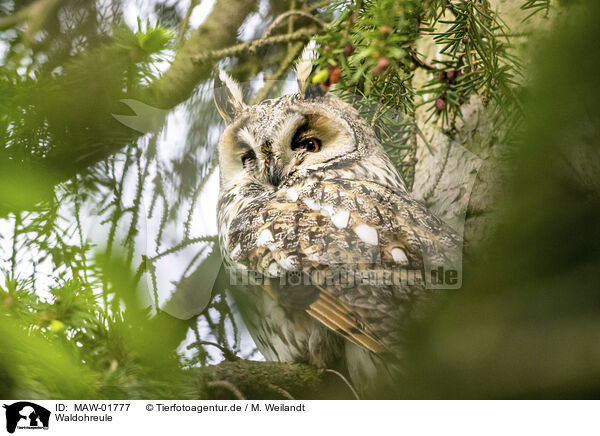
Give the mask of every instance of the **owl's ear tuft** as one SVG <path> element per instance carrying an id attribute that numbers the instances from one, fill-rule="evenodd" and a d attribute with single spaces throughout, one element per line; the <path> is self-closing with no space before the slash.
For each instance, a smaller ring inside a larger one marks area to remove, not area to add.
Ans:
<path id="1" fill-rule="evenodd" d="M 314 41 L 310 41 L 305 47 L 295 66 L 295 71 L 297 76 L 298 86 L 300 93 L 305 91 L 309 83 L 309 78 L 313 70 L 314 66 L 314 62 L 318 55 Z"/>
<path id="2" fill-rule="evenodd" d="M 230 122 L 234 119 L 236 115 L 248 108 L 243 101 L 243 94 L 239 83 L 223 70 L 219 70 L 218 74 L 214 81 L 214 89 L 213 96 L 216 107 L 221 116 L 226 122 Z"/>

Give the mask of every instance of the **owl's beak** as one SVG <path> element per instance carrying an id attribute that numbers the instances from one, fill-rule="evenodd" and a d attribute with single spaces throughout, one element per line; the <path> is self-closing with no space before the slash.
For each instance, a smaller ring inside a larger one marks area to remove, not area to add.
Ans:
<path id="1" fill-rule="evenodd" d="M 266 171 L 268 179 L 271 184 L 276 187 L 281 183 L 282 175 L 282 171 L 274 158 L 270 157 L 267 161 L 266 166 Z"/>

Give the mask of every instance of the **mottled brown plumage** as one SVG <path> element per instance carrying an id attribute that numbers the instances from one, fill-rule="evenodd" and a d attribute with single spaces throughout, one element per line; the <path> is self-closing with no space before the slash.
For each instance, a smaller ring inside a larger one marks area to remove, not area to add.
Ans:
<path id="1" fill-rule="evenodd" d="M 218 214 L 220 244 L 227 267 L 242 280 L 248 272 L 259 273 L 260 282 L 237 287 L 234 296 L 248 328 L 265 357 L 272 360 L 306 362 L 320 366 L 347 370 L 358 387 L 366 391 L 386 363 L 376 355 L 400 356 L 402 326 L 428 291 L 422 280 L 430 265 L 447 265 L 459 242 L 453 231 L 410 197 L 404 183 L 370 127 L 351 106 L 332 95 L 308 95 L 303 93 L 266 101 L 248 108 L 240 102 L 229 106 L 237 108 L 219 143 L 220 191 Z M 393 273 L 404 281 L 385 280 Z"/>

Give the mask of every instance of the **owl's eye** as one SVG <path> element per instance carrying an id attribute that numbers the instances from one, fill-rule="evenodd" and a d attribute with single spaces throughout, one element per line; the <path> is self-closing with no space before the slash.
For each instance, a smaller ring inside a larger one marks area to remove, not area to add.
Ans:
<path id="1" fill-rule="evenodd" d="M 241 162 L 244 168 L 245 168 L 255 160 L 256 158 L 255 152 L 251 149 L 245 152 L 241 157 Z"/>
<path id="2" fill-rule="evenodd" d="M 309 138 L 304 138 L 300 140 L 292 145 L 292 149 L 295 150 L 301 148 L 305 149 L 306 151 L 313 152 L 318 152 L 321 147 L 321 143 L 318 138 L 312 137 L 307 137 Z"/>

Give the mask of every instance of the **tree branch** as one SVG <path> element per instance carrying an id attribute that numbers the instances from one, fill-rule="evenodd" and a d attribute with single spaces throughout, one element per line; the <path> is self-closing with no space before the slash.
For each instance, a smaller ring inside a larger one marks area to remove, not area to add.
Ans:
<path id="1" fill-rule="evenodd" d="M 189 25 L 189 21 L 192 13 L 195 8 L 199 3 L 199 0 L 191 0 L 190 4 L 182 21 L 178 31 L 177 44 L 175 46 L 180 47 L 185 40 L 185 35 L 188 29 Z"/>
<path id="2" fill-rule="evenodd" d="M 234 56 L 246 52 L 254 52 L 259 48 L 265 46 L 285 42 L 289 42 L 307 40 L 312 36 L 316 34 L 316 29 L 312 28 L 303 28 L 305 29 L 300 29 L 290 34 L 274 35 L 276 36 L 265 37 L 251 41 L 241 43 L 237 45 L 220 50 L 216 50 L 208 51 L 192 57 L 193 62 L 203 62 L 207 60 Z"/>
<path id="3" fill-rule="evenodd" d="M 209 78 L 213 70 L 213 62 L 193 62 L 192 57 L 200 52 L 228 47 L 237 42 L 237 31 L 248 15 L 256 6 L 256 0 L 219 0 L 203 24 L 181 45 L 170 67 L 162 76 L 147 87 L 128 97 L 136 99 L 156 108 L 171 108 L 188 99 L 193 91 L 199 83 Z M 22 162 L 18 163 L 0 155 L 0 186 L 2 193 L 21 192 L 20 196 L 10 195 L 1 195 L 10 201 L 0 204 L 0 216 L 13 212 L 27 209 L 52 197 L 54 186 L 110 156 L 124 146 L 137 140 L 141 133 L 127 128 L 115 120 L 103 128 L 110 129 L 119 140 L 112 143 L 102 143 L 92 149 L 82 151 L 59 147 L 51 151 L 42 159 Z M 51 5 L 56 5 L 58 0 L 38 0 L 32 5 L 17 13 L 19 20 L 23 20 L 43 6 L 45 11 Z M 110 113 L 98 114 L 98 118 L 111 117 Z M 22 193 L 23 180 L 27 191 Z M 17 18 L 12 18 L 4 23 L 14 22 Z"/>
<path id="4" fill-rule="evenodd" d="M 437 68 L 431 65 L 420 59 L 415 51 L 411 50 L 410 49 L 409 54 L 410 58 L 414 64 L 418 67 L 422 68 L 429 71 L 433 71 L 437 70 Z"/>
<path id="5" fill-rule="evenodd" d="M 323 399 L 348 399 L 353 397 L 349 392 L 348 388 L 337 376 L 307 364 L 250 361 L 245 359 L 236 361 L 225 361 L 215 365 L 194 369 L 191 374 L 199 383 L 199 390 L 207 393 L 211 399 L 233 399 L 241 395 L 245 398 L 252 399 Z M 237 393 L 232 393 L 232 386 L 236 389 Z M 222 382 L 228 383 L 226 388 Z"/>
<path id="6" fill-rule="evenodd" d="M 309 13 L 301 10 L 290 10 L 280 15 L 272 22 L 264 33 L 262 38 L 270 36 L 273 31 L 284 19 L 294 15 L 298 15 L 303 16 L 310 19 L 314 21 L 322 28 L 326 27 L 326 23 Z"/>
<path id="7" fill-rule="evenodd" d="M 270 77 L 268 79 L 265 84 L 256 94 L 252 100 L 253 105 L 265 99 L 275 84 L 285 76 L 289 71 L 293 64 L 301 53 L 305 45 L 302 43 L 297 43 L 291 47 L 287 56 L 283 61 L 277 71 Z"/>
<path id="8" fill-rule="evenodd" d="M 37 0 L 11 15 L 3 17 L 0 17 L 0 30 L 4 30 L 12 27 L 20 23 L 29 22 L 29 28 L 26 33 L 31 36 L 41 27 L 49 14 L 52 10 L 59 6 L 61 0 Z"/>
<path id="9" fill-rule="evenodd" d="M 256 7 L 256 2 L 252 0 L 219 0 L 203 24 L 183 43 L 170 67 L 160 79 L 152 83 L 149 87 L 140 97 L 147 103 L 154 106 L 164 108 L 171 108 L 186 100 L 200 82 L 209 78 L 213 68 L 213 63 L 194 61 L 194 57 L 199 53 L 217 50 L 228 47 L 236 43 L 237 39 L 237 31 L 247 16 Z"/>

